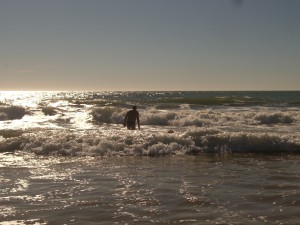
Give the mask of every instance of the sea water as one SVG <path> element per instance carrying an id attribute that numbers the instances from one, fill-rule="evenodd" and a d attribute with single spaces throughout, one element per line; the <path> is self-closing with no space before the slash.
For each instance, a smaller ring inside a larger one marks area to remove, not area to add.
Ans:
<path id="1" fill-rule="evenodd" d="M 289 92 L 0 92 L 0 224 L 299 224 L 300 188 L 300 92 Z M 128 131 L 123 125 L 124 115 L 133 105 L 137 105 L 140 116 L 141 130 Z"/>

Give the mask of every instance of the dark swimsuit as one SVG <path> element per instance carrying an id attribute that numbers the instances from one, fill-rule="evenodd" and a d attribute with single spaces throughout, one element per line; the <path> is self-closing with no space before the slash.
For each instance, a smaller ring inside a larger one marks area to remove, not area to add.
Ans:
<path id="1" fill-rule="evenodd" d="M 127 121 L 127 128 L 130 129 L 135 129 L 136 127 L 135 121 Z"/>

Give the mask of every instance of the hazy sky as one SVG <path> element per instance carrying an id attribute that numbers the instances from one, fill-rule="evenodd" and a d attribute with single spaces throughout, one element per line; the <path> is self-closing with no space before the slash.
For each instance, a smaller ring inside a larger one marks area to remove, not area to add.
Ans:
<path id="1" fill-rule="evenodd" d="M 0 0 L 0 90 L 155 90 L 300 90 L 300 0 L 294 0 L 93 0 Z"/>

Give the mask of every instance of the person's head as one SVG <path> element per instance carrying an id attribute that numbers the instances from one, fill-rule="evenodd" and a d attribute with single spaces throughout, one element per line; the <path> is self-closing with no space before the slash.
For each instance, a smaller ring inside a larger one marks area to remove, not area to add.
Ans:
<path id="1" fill-rule="evenodd" d="M 137 106 L 133 106 L 132 108 L 133 110 L 137 110 Z"/>

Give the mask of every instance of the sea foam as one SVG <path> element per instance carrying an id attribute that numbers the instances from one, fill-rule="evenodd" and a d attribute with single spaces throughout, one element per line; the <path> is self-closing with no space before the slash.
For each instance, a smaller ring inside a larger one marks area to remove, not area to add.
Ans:
<path id="1" fill-rule="evenodd" d="M 124 129 L 121 131 L 115 131 L 109 134 L 100 130 L 96 131 L 94 130 L 81 132 L 63 131 L 42 131 L 34 133 L 24 133 L 20 136 L 0 139 L 0 152 L 12 152 L 16 151 L 31 152 L 40 155 L 55 155 L 78 156 L 101 156 L 124 155 L 158 156 L 163 155 L 193 154 L 208 153 L 220 153 L 224 152 L 233 153 L 300 153 L 300 140 L 295 136 L 279 135 L 275 133 L 227 132 L 218 129 L 197 128 L 181 133 L 176 133 L 161 132 L 157 133 L 147 132 L 137 132 L 130 133 Z"/>
<path id="2" fill-rule="evenodd" d="M 194 126 L 198 127 L 217 126 L 224 126 L 237 124 L 252 125 L 257 125 L 290 124 L 300 120 L 300 113 L 296 111 L 285 112 L 270 110 L 261 110 L 245 109 L 242 111 L 215 109 L 193 110 L 189 109 L 183 110 L 158 110 L 154 108 L 147 108 L 140 111 L 141 123 L 148 125 L 175 126 L 181 127 Z M 122 124 L 126 111 L 113 107 L 104 107 L 102 108 L 94 108 L 90 111 L 94 121 L 99 124 L 103 123 Z"/>
<path id="3" fill-rule="evenodd" d="M 254 92 L 165 92 L 111 92 L 107 93 L 83 92 L 46 92 L 42 93 L 15 94 L 0 93 L 0 100 L 5 103 L 0 105 L 0 152 L 13 152 L 17 151 L 34 153 L 38 155 L 97 156 L 122 155 L 140 155 L 151 156 L 181 154 L 193 154 L 227 152 L 258 152 L 271 153 L 275 152 L 292 153 L 299 153 L 300 110 L 298 105 L 282 107 L 282 102 L 290 105 L 291 101 L 298 101 L 300 93 Z M 125 115 L 133 104 L 137 105 L 140 115 L 141 131 L 128 131 L 123 125 Z M 21 106 L 13 106 L 17 104 Z"/>

